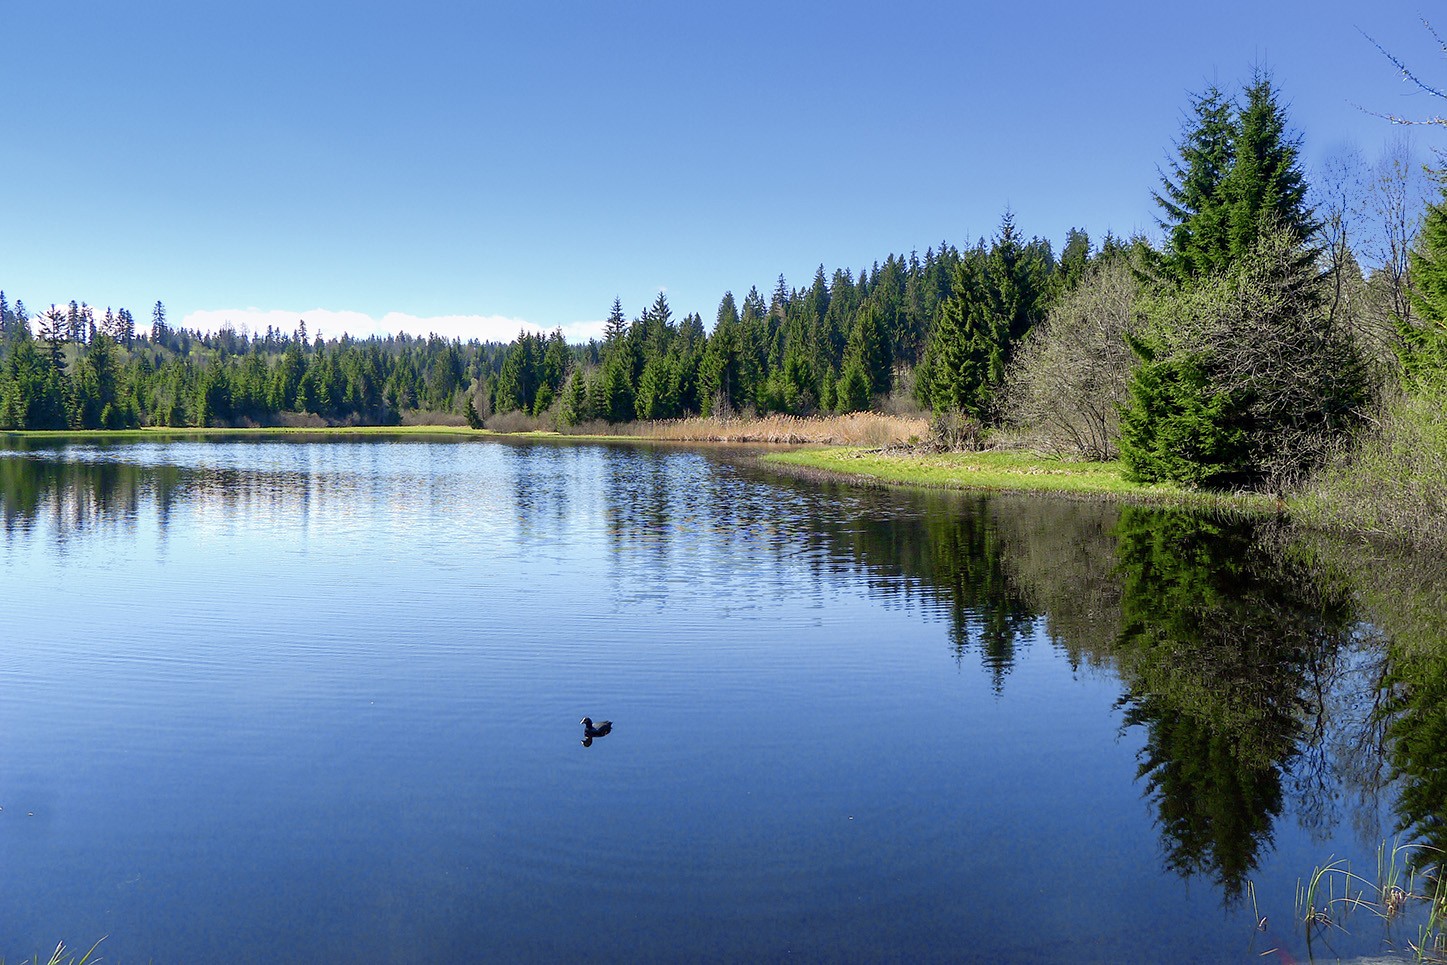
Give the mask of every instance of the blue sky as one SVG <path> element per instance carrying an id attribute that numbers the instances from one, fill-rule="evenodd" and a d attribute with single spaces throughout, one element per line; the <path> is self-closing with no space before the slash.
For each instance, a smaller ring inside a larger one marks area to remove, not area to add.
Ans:
<path id="1" fill-rule="evenodd" d="M 1041 3 L 543 3 L 513 6 L 413 2 L 83 3 L 8 3 L 0 19 L 6 57 L 0 89 L 1 288 L 33 309 L 72 298 L 148 316 L 155 299 L 167 303 L 173 323 L 307 318 L 311 329 L 386 327 L 507 338 L 523 323 L 584 335 L 618 294 L 631 317 L 663 288 L 676 312 L 699 311 L 710 325 L 723 291 L 807 283 L 817 265 L 859 268 L 888 254 L 991 235 L 1008 204 L 1022 229 L 1060 243 L 1071 225 L 1101 235 L 1156 230 L 1151 197 L 1192 93 L 1210 82 L 1238 86 L 1258 63 L 1273 70 L 1312 170 L 1347 145 L 1374 155 L 1396 129 L 1361 109 L 1421 116 L 1443 108 L 1407 85 L 1360 31 L 1366 31 L 1430 78 L 1447 83 L 1447 62 L 1419 22 L 1433 11 L 1409 2 Z M 1419 129 L 1420 148 L 1447 143 L 1447 131 Z"/>

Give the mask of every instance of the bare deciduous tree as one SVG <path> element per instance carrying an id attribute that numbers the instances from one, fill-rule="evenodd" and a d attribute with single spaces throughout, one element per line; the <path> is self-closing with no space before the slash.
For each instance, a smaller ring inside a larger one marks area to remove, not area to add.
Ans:
<path id="1" fill-rule="evenodd" d="M 1405 136 L 1390 140 L 1375 163 L 1370 163 L 1355 149 L 1346 150 L 1328 159 L 1313 186 L 1313 203 L 1321 222 L 1317 239 L 1326 260 L 1328 316 L 1350 331 L 1363 355 L 1383 381 L 1396 376 L 1401 325 L 1412 321 L 1408 256 L 1427 204 L 1427 184 L 1422 165 L 1413 156 L 1411 144 Z"/>
<path id="2" fill-rule="evenodd" d="M 1138 283 L 1124 258 L 1115 258 L 1093 267 L 1079 286 L 1061 299 L 1051 310 L 1045 322 L 1035 328 L 1019 350 L 1006 378 L 1004 410 L 1007 422 L 1031 435 L 1042 448 L 1058 454 L 1101 460 L 1113 459 L 1118 453 L 1120 405 L 1125 401 L 1133 355 L 1124 338 L 1136 326 Z"/>

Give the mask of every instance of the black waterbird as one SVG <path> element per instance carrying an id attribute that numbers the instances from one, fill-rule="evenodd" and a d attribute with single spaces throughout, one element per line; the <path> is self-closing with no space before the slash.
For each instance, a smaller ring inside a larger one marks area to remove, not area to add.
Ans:
<path id="1" fill-rule="evenodd" d="M 583 746 L 591 746 L 594 738 L 606 736 L 611 732 L 612 721 L 602 721 L 596 724 L 588 717 L 584 717 L 580 722 L 584 728 L 584 737 L 582 741 Z"/>

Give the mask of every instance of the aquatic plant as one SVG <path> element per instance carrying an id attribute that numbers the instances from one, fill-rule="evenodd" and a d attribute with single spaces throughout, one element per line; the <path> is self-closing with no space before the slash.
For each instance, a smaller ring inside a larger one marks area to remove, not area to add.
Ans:
<path id="1" fill-rule="evenodd" d="M 46 962 L 46 965 L 92 965 L 102 960 L 98 957 L 92 957 L 101 943 L 108 936 L 101 936 L 84 954 L 77 958 L 69 952 L 63 941 L 58 942 L 54 951 Z M 41 960 L 38 955 L 20 964 L 22 965 L 40 965 Z M 5 965 L 5 960 L 0 957 L 0 965 Z"/>
<path id="2" fill-rule="evenodd" d="M 1304 927 L 1308 945 L 1332 929 L 1342 929 L 1353 914 L 1361 912 L 1383 921 L 1388 928 L 1415 915 L 1422 915 L 1414 936 L 1401 944 L 1414 953 L 1418 961 L 1447 962 L 1447 878 L 1439 850 L 1426 844 L 1405 844 L 1396 839 L 1389 845 L 1384 841 L 1378 848 L 1376 876 L 1370 877 L 1352 871 L 1347 860 L 1331 856 L 1325 864 L 1317 866 L 1305 881 L 1298 880 L 1295 910 L 1297 919 Z M 1390 930 L 1384 935 L 1389 944 L 1396 944 Z"/>

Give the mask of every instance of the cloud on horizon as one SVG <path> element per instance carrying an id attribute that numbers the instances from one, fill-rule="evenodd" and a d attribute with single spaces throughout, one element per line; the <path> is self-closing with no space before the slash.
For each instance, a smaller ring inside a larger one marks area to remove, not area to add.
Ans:
<path id="1" fill-rule="evenodd" d="M 314 337 L 319 331 L 326 339 L 346 334 L 359 338 L 404 333 L 415 336 L 437 335 L 450 339 L 509 342 L 516 338 L 520 330 L 544 334 L 551 332 L 553 328 L 506 316 L 474 315 L 419 316 L 392 311 L 378 319 L 361 312 L 316 308 L 308 311 L 264 310 L 252 307 L 244 309 L 197 310 L 172 323 L 187 329 L 213 332 L 229 327 L 239 332 L 264 333 L 269 326 L 288 333 L 295 330 L 299 321 L 305 320 L 309 336 Z M 590 338 L 602 338 L 603 320 L 568 323 L 560 327 L 569 342 L 585 342 Z"/>

